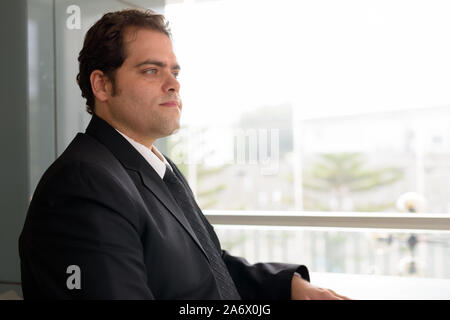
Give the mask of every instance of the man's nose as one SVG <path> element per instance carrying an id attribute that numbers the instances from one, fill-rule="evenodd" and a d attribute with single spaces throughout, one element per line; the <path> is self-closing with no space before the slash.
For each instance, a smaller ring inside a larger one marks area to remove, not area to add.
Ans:
<path id="1" fill-rule="evenodd" d="M 168 92 L 170 91 L 175 92 L 179 92 L 180 88 L 180 84 L 176 77 L 172 74 L 170 74 L 167 78 L 164 84 L 163 88 L 164 92 Z"/>

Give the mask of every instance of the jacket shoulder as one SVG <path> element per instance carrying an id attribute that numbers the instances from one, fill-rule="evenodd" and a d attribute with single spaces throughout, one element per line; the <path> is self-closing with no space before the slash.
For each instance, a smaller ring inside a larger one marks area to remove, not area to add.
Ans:
<path id="1" fill-rule="evenodd" d="M 86 134 L 82 133 L 78 133 L 77 135 L 67 147 L 64 151 L 57 159 L 54 163 L 63 162 L 61 163 L 69 162 L 73 162 L 94 163 L 109 166 L 115 163 L 120 163 L 109 150 L 102 144 L 94 138 Z"/>
<path id="2" fill-rule="evenodd" d="M 62 187 L 65 185 L 75 187 L 79 180 L 80 175 L 86 177 L 90 180 L 95 180 L 101 177 L 101 181 L 115 181 L 121 184 L 127 181 L 132 183 L 128 174 L 117 158 L 103 145 L 94 138 L 88 135 L 79 132 L 61 155 L 52 163 L 42 176 L 34 193 L 33 198 L 34 198 L 49 188 L 54 189 L 55 185 Z"/>

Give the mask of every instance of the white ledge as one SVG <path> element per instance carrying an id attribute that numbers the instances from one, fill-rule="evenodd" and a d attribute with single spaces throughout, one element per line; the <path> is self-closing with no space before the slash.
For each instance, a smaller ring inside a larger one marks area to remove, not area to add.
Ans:
<path id="1" fill-rule="evenodd" d="M 330 288 L 340 294 L 358 300 L 446 300 L 450 299 L 450 279 L 426 278 L 390 276 L 374 275 L 350 274 L 326 273 L 322 273 L 310 272 L 311 281 L 314 285 L 326 288 Z"/>
<path id="2" fill-rule="evenodd" d="M 239 225 L 262 226 L 324 227 L 337 228 L 368 228 L 422 230 L 443 230 L 450 231 L 450 214 L 398 213 L 384 213 L 386 212 L 374 213 L 344 212 L 312 212 L 286 211 L 282 212 L 272 211 L 228 211 L 204 210 L 205 215 L 211 224 L 222 225 Z"/>

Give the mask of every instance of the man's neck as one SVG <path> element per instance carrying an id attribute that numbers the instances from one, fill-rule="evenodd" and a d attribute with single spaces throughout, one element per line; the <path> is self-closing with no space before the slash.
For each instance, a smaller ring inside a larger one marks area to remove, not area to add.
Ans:
<path id="1" fill-rule="evenodd" d="M 99 113 L 96 113 L 97 116 L 101 118 L 114 128 L 134 141 L 139 143 L 140 144 L 145 146 L 151 150 L 153 151 L 152 148 L 153 148 L 153 144 L 156 140 L 156 138 L 150 137 L 144 137 L 141 135 L 137 134 L 132 130 L 120 123 L 120 122 L 116 121 L 111 117 L 107 115 Z M 158 157 L 161 157 L 158 155 L 157 153 Z"/>
<path id="2" fill-rule="evenodd" d="M 161 154 L 152 143 L 150 146 L 149 146 L 139 141 L 128 135 L 120 130 L 116 128 L 115 128 L 118 132 L 130 139 L 139 144 L 147 148 L 163 162 L 165 162 L 164 159 L 164 158 Z"/>
<path id="3" fill-rule="evenodd" d="M 152 150 L 153 146 L 153 144 L 156 140 L 157 139 L 148 138 L 144 138 L 141 136 L 136 134 L 132 131 L 122 127 L 119 126 L 114 128 L 128 137 L 142 145 L 143 145 L 151 150 Z"/>

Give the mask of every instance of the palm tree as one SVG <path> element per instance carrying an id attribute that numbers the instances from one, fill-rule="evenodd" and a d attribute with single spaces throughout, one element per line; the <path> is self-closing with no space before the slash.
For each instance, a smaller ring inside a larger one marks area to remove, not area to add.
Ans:
<path id="1" fill-rule="evenodd" d="M 400 180 L 403 176 L 403 172 L 399 169 L 394 167 L 372 168 L 367 168 L 366 161 L 363 154 L 359 153 L 327 153 L 318 155 L 318 160 L 311 165 L 303 174 L 303 186 L 305 190 L 313 193 L 322 195 L 331 193 L 331 198 L 328 204 L 316 200 L 309 195 L 305 195 L 305 207 L 310 210 L 339 211 L 381 211 L 394 207 L 394 201 L 386 203 L 378 203 L 360 206 L 355 206 L 351 195 L 354 193 L 362 193 L 390 185 Z"/>

